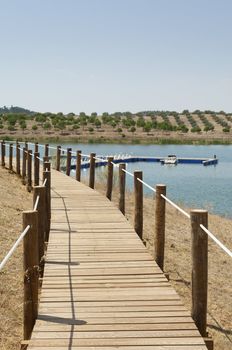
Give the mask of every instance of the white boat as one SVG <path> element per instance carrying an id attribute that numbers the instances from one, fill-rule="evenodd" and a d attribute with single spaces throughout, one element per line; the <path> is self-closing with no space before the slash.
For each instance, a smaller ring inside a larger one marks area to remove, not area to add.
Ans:
<path id="1" fill-rule="evenodd" d="M 175 156 L 177 155 L 169 155 L 165 158 L 160 160 L 160 161 L 162 164 L 177 165 L 178 161 L 177 157 Z"/>

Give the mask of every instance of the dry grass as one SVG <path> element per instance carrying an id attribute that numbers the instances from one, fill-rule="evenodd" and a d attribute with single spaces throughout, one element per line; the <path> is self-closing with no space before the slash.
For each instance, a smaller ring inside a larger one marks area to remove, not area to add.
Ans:
<path id="1" fill-rule="evenodd" d="M 232 349 L 232 301 L 231 297 L 232 287 L 232 280 L 231 276 L 232 266 L 232 259 L 227 255 L 209 238 L 209 274 L 208 297 L 208 330 L 214 340 L 215 350 L 227 350 Z M 169 273 L 170 277 L 170 281 L 181 297 L 184 302 L 186 307 L 191 311 L 191 238 L 190 221 L 175 209 L 167 205 L 166 218 L 166 236 L 165 259 L 165 271 Z M 231 220 L 214 215 L 209 215 L 209 229 L 228 247 L 232 250 Z M 147 246 L 152 254 L 154 250 L 153 236 L 155 221 L 154 223 L 155 200 L 151 197 L 144 197 L 144 237 L 147 242 Z M 134 198 L 133 193 L 127 192 L 126 197 L 126 216 L 133 226 L 133 218 Z M 100 181 L 96 181 L 96 189 L 105 194 L 105 187 L 101 184 L 106 175 L 102 175 Z M 117 180 L 115 182 L 112 200 L 118 205 L 118 199 Z"/>
<path id="2" fill-rule="evenodd" d="M 21 243 L 13 255 L 0 273 L 0 350 L 15 350 L 20 348 L 20 342 L 22 338 L 23 294 L 23 270 L 22 247 Z M 0 168 L 0 253 L 0 262 L 13 244 L 22 230 L 22 211 L 31 208 L 32 202 L 32 195 L 28 193 L 15 174 L 10 174 L 7 170 Z"/>

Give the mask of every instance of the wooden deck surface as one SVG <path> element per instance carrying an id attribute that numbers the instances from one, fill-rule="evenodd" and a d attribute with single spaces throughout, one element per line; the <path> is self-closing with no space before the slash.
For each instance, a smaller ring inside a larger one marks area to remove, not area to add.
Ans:
<path id="1" fill-rule="evenodd" d="M 206 349 L 203 341 L 190 316 L 177 294 L 171 286 L 126 219 L 112 203 L 102 195 L 69 177 L 52 170 L 52 221 L 39 309 L 39 313 L 28 349 L 46 350 L 50 349 L 63 350 L 75 349 L 84 350 L 111 350 L 115 349 L 124 350 L 201 350 Z"/>

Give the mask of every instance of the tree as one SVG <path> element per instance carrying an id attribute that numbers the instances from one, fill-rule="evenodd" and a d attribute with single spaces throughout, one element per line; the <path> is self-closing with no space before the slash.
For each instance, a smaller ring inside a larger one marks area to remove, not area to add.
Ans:
<path id="1" fill-rule="evenodd" d="M 137 121 L 136 125 L 138 126 L 136 127 L 144 127 L 145 123 L 145 122 L 144 118 L 140 117 Z"/>
<path id="2" fill-rule="evenodd" d="M 37 125 L 35 123 L 32 127 L 32 130 L 35 131 L 38 129 Z"/>
<path id="3" fill-rule="evenodd" d="M 52 126 L 50 122 L 47 122 L 43 124 L 43 125 L 44 130 L 48 130 L 47 131 L 52 128 Z"/>
<path id="4" fill-rule="evenodd" d="M 81 127 L 77 124 L 74 124 L 73 127 L 73 132 L 74 130 L 76 134 L 77 132 L 77 130 Z"/>
<path id="5" fill-rule="evenodd" d="M 20 127 L 22 130 L 24 134 L 24 130 L 25 130 L 27 126 L 25 121 L 22 121 L 20 124 Z"/>
<path id="6" fill-rule="evenodd" d="M 131 131 L 133 135 L 136 130 L 135 126 L 132 126 L 130 129 L 130 133 Z"/>
<path id="7" fill-rule="evenodd" d="M 10 131 L 14 131 L 15 130 L 14 126 L 10 125 L 8 127 L 9 132 Z"/>
<path id="8" fill-rule="evenodd" d="M 152 126 L 150 122 L 148 122 L 144 125 L 143 130 L 148 133 L 151 131 Z"/>
<path id="9" fill-rule="evenodd" d="M 96 122 L 94 123 L 97 128 L 101 128 L 101 122 L 98 118 L 94 121 Z"/>
<path id="10" fill-rule="evenodd" d="M 66 129 L 66 125 L 64 120 L 60 120 L 57 125 L 58 129 L 61 130 L 61 134 L 64 132 L 62 131 Z"/>

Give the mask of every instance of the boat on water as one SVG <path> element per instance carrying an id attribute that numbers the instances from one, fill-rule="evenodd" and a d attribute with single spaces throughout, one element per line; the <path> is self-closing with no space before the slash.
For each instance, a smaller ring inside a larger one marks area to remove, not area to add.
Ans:
<path id="1" fill-rule="evenodd" d="M 161 164 L 173 165 L 177 165 L 178 161 L 177 157 L 175 156 L 177 155 L 169 155 L 165 158 L 160 160 Z"/>

